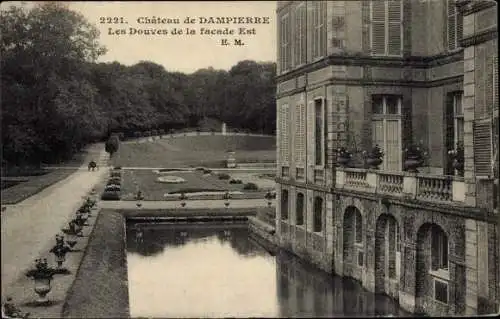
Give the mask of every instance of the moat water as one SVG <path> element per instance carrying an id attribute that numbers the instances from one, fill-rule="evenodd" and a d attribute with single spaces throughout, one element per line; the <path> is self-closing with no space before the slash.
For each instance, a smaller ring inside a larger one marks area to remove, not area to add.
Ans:
<path id="1" fill-rule="evenodd" d="M 127 224 L 127 254 L 130 313 L 131 317 L 348 317 L 371 316 L 409 316 L 389 297 L 366 292 L 357 281 L 329 275 L 285 252 L 280 251 L 274 256 L 250 237 L 246 224 L 205 224 L 201 225 L 181 224 Z"/>

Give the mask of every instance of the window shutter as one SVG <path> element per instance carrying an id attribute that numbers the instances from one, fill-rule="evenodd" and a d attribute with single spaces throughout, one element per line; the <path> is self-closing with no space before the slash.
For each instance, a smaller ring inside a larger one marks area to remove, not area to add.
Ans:
<path id="1" fill-rule="evenodd" d="M 456 9 L 454 0 L 447 0 L 447 26 L 448 46 L 448 50 L 452 50 L 456 49 L 457 37 Z"/>
<path id="2" fill-rule="evenodd" d="M 385 1 L 371 1 L 371 29 L 372 53 L 378 55 L 384 55 L 385 53 L 386 34 L 385 29 L 386 20 L 385 15 Z"/>
<path id="3" fill-rule="evenodd" d="M 314 118 L 315 114 L 314 109 L 314 101 L 309 101 L 308 103 L 306 115 L 307 117 L 307 123 L 306 127 L 307 145 L 306 144 L 307 152 L 307 157 L 306 162 L 309 166 L 313 166 L 315 162 L 314 155 L 314 150 L 315 146 L 314 141 Z"/>
<path id="4" fill-rule="evenodd" d="M 402 8 L 402 4 L 401 0 L 392 0 L 388 2 L 388 55 L 401 55 L 402 47 L 402 13 L 401 15 Z"/>
<path id="5" fill-rule="evenodd" d="M 492 64 L 493 72 L 493 109 L 497 109 L 499 108 L 498 79 L 498 57 L 494 55 Z"/>
<path id="6" fill-rule="evenodd" d="M 492 155 L 492 145 L 491 126 L 491 122 L 488 118 L 487 120 L 479 120 L 475 121 L 473 134 L 474 140 L 474 153 L 475 175 L 479 177 L 486 177 L 492 175 L 492 167 L 491 163 Z"/>
<path id="7" fill-rule="evenodd" d="M 304 108 L 303 104 L 296 105 L 295 120 L 295 148 L 294 146 L 295 154 L 295 163 L 301 165 L 299 164 L 303 164 L 304 142 L 304 127 L 305 121 L 303 112 Z"/>

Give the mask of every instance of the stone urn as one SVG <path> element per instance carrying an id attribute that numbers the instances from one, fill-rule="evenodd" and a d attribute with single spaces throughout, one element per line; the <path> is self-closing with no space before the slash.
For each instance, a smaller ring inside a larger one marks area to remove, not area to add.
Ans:
<path id="1" fill-rule="evenodd" d="M 224 204 L 226 208 L 228 208 L 230 204 L 230 201 L 229 201 L 231 197 L 229 192 L 226 191 L 223 196 L 224 202 L 225 200 Z"/>
<path id="2" fill-rule="evenodd" d="M 454 159 L 453 162 L 453 168 L 457 170 L 460 175 L 463 175 L 464 173 L 464 162 L 462 161 L 457 160 L 459 159 Z"/>
<path id="3" fill-rule="evenodd" d="M 408 156 L 404 163 L 405 170 L 409 172 L 418 173 L 418 169 L 422 164 L 422 160 L 420 157 L 416 156 Z"/>
<path id="4" fill-rule="evenodd" d="M 181 207 L 185 207 L 186 205 L 186 201 L 188 198 L 184 193 L 181 193 L 180 197 L 179 195 L 179 199 L 181 200 Z"/>
<path id="5" fill-rule="evenodd" d="M 369 167 L 369 168 L 374 169 L 378 169 L 381 164 L 382 164 L 383 160 L 380 158 L 369 158 L 371 157 L 367 158 L 367 163 Z"/>
<path id="6" fill-rule="evenodd" d="M 55 257 L 57 265 L 57 269 L 62 269 L 62 265 L 66 260 L 66 255 L 71 249 L 69 246 L 65 245 L 64 238 L 64 236 L 56 235 L 56 245 L 49 251 L 55 255 Z"/>
<path id="7" fill-rule="evenodd" d="M 347 167 L 352 157 L 352 155 L 350 152 L 349 153 L 345 147 L 341 147 L 341 148 L 337 150 L 337 162 L 340 166 L 345 167 Z"/>
<path id="8" fill-rule="evenodd" d="M 47 259 L 36 259 L 36 268 L 28 271 L 27 276 L 32 278 L 34 281 L 34 290 L 38 297 L 36 303 L 40 305 L 46 305 L 49 301 L 47 295 L 51 290 L 51 282 L 53 278 L 54 274 L 54 270 L 48 267 Z"/>

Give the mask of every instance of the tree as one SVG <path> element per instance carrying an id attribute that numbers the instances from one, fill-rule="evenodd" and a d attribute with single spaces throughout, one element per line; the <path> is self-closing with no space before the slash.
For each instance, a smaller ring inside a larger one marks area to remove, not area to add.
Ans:
<path id="1" fill-rule="evenodd" d="M 109 153 L 111 158 L 113 155 L 113 154 L 117 152 L 119 147 L 119 140 L 118 136 L 114 135 L 112 135 L 107 141 L 105 144 L 105 151 Z"/>
<path id="2" fill-rule="evenodd" d="M 68 9 L 63 5 L 53 2 L 44 2 L 29 10 L 24 7 L 12 7 L 2 11 L 2 22 L 0 29 L 2 36 L 0 45 L 2 74 L 1 83 L 3 89 L 2 100 L 2 127 L 10 127 L 2 135 L 3 157 L 16 163 L 20 158 L 29 161 L 49 161 L 70 156 L 89 140 L 91 136 L 102 134 L 102 122 L 95 104 L 96 92 L 86 79 L 88 70 L 88 64 L 93 62 L 106 51 L 97 41 L 99 33 L 97 29 L 86 21 L 83 16 Z"/>

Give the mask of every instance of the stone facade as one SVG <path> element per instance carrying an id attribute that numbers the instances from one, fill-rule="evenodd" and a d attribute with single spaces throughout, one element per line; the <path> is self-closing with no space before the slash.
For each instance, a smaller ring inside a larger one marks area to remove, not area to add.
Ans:
<path id="1" fill-rule="evenodd" d="M 323 8 L 324 27 L 307 25 L 307 63 L 278 69 L 277 110 L 288 107 L 286 132 L 278 126 L 279 150 L 287 138 L 287 162 L 278 157 L 278 205 L 276 217 L 276 234 L 280 245 L 328 272 L 357 279 L 370 291 L 387 294 L 397 300 L 403 308 L 413 312 L 440 315 L 491 313 L 498 311 L 500 294 L 499 228 L 496 202 L 498 174 L 488 162 L 499 164 L 496 148 L 498 142 L 498 100 L 495 95 L 497 59 L 496 3 L 489 1 L 449 1 L 403 1 L 399 19 L 401 35 L 387 40 L 386 49 L 390 54 L 400 44 L 400 54 L 374 55 L 372 7 L 371 1 L 331 1 L 324 7 L 307 4 L 307 14 L 314 16 L 316 8 Z M 420 140 L 429 151 L 428 163 L 416 176 L 403 172 L 371 172 L 364 169 L 339 169 L 336 164 L 336 149 L 343 146 L 353 149 L 368 150 L 374 142 L 374 96 L 399 96 L 399 115 L 386 117 L 398 121 L 400 150 Z M 445 176 L 450 170 L 447 152 L 449 145 L 447 128 L 449 95 L 462 91 L 463 118 L 464 176 Z M 294 10 L 302 2 L 278 1 L 277 17 L 289 14 L 290 30 L 294 32 Z M 326 42 L 322 58 L 313 58 L 311 48 L 317 35 L 310 29 L 323 30 Z M 304 222 L 298 223 L 299 208 L 303 206 Z M 298 115 L 298 104 L 304 105 L 305 115 Z M 436 268 L 437 258 L 447 264 Z M 322 114 L 322 127 L 318 127 L 318 114 Z M 485 135 L 491 139 L 490 149 L 485 143 Z M 437 250 L 440 245 L 447 246 L 446 252 Z M 304 204 L 299 204 L 298 196 L 303 196 Z M 284 114 L 278 111 L 278 124 Z M 315 204 L 321 198 L 321 209 Z M 297 125 L 306 128 L 297 132 Z"/>

